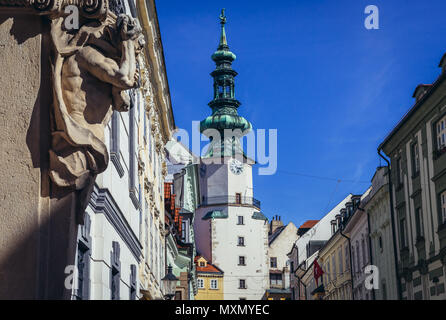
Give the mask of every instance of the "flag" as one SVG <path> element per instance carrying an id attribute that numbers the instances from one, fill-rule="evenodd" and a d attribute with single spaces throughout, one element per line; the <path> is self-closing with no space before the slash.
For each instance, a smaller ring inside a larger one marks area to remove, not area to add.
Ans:
<path id="1" fill-rule="evenodd" d="M 314 279 L 316 280 L 316 284 L 318 287 L 318 280 L 324 273 L 322 269 L 318 263 L 316 258 L 313 264 L 313 269 Z"/>

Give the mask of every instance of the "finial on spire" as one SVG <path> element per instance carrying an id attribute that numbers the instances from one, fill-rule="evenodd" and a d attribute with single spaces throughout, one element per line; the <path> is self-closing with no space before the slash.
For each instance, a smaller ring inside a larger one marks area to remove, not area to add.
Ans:
<path id="1" fill-rule="evenodd" d="M 220 18 L 219 16 L 220 20 L 220 22 L 223 26 L 226 22 L 225 9 L 224 7 L 221 11 Z"/>
<path id="2" fill-rule="evenodd" d="M 221 30 L 221 34 L 219 46 L 218 48 L 219 50 L 228 48 L 227 43 L 225 31 L 226 16 L 225 15 L 225 9 L 224 7 L 221 11 L 220 17 Z"/>

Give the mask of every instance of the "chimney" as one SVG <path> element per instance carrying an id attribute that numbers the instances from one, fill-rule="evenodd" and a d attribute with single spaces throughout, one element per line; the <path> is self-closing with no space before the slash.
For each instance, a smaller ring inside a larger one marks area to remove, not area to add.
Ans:
<path id="1" fill-rule="evenodd" d="M 336 232 L 336 220 L 331 220 L 332 235 L 334 235 Z"/>
<path id="2" fill-rule="evenodd" d="M 413 96 L 416 100 L 417 103 L 424 95 L 429 89 L 432 85 L 430 84 L 421 84 L 417 86 L 413 94 Z"/>
<path id="3" fill-rule="evenodd" d="M 277 215 L 275 215 L 270 223 L 270 227 L 269 234 L 273 234 L 279 227 L 283 226 L 283 222 L 281 221 L 281 217 Z"/>
<path id="4" fill-rule="evenodd" d="M 341 228 L 341 216 L 342 218 L 341 214 L 337 214 L 335 217 L 336 219 L 336 224 L 338 229 Z"/>

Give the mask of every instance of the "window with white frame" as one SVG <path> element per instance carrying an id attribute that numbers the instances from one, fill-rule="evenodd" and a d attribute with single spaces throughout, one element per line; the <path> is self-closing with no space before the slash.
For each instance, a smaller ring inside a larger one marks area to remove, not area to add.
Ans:
<path id="1" fill-rule="evenodd" d="M 446 148 L 446 142 L 445 138 L 446 134 L 446 114 L 444 117 L 440 119 L 437 123 L 437 131 L 436 129 L 437 137 L 437 146 L 438 150 L 443 149 L 445 146 Z"/>
<path id="2" fill-rule="evenodd" d="M 204 287 L 204 279 L 200 278 L 198 278 L 197 281 L 197 286 L 199 289 L 203 289 Z"/>
<path id="3" fill-rule="evenodd" d="M 210 282 L 210 289 L 218 289 L 218 280 L 216 279 L 211 279 Z"/>
<path id="4" fill-rule="evenodd" d="M 446 190 L 440 194 L 441 210 L 441 215 L 442 223 L 446 223 Z"/>
<path id="5" fill-rule="evenodd" d="M 244 237 L 239 236 L 238 239 L 238 246 L 245 246 L 245 241 Z"/>

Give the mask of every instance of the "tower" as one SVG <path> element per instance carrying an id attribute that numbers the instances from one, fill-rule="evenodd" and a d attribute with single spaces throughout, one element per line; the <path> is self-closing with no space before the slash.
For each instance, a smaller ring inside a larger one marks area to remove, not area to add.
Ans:
<path id="1" fill-rule="evenodd" d="M 244 154 L 240 140 L 252 127 L 251 123 L 237 113 L 240 101 L 235 99 L 235 88 L 234 77 L 238 74 L 232 68 L 232 63 L 237 57 L 230 51 L 227 42 L 225 28 L 226 18 L 223 10 L 220 16 L 221 36 L 217 51 L 212 55 L 212 59 L 216 64 L 216 68 L 211 74 L 214 80 L 213 85 L 214 92 L 213 99 L 209 104 L 212 114 L 200 123 L 200 131 L 211 139 L 209 148 L 201 160 L 200 173 L 201 205 L 197 210 L 194 224 L 197 252 L 224 272 L 224 299 L 261 299 L 268 285 L 268 219 L 260 212 L 260 202 L 253 197 L 252 165 L 255 163 Z"/>

